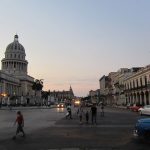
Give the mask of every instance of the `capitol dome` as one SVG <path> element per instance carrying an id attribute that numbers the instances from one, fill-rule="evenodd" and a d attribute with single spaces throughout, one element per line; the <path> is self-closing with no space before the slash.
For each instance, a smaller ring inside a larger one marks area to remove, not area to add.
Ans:
<path id="1" fill-rule="evenodd" d="M 16 52 L 26 53 L 25 52 L 25 50 L 23 46 L 19 43 L 18 39 L 18 35 L 15 35 L 14 38 L 14 42 L 11 43 L 7 46 L 6 51 L 5 53 Z"/>
<path id="2" fill-rule="evenodd" d="M 26 74 L 27 72 L 27 66 L 28 62 L 25 60 L 25 56 L 26 56 L 24 47 L 19 43 L 18 39 L 18 35 L 15 35 L 14 37 L 14 41 L 7 46 L 5 53 L 5 57 L 6 58 L 2 59 L 2 70 L 6 72 L 11 74 L 13 73 L 22 74 Z"/>

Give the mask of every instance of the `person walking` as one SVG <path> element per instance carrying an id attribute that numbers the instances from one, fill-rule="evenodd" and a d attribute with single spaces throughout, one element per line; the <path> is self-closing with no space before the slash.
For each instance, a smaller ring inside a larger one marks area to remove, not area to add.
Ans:
<path id="1" fill-rule="evenodd" d="M 79 117 L 80 124 L 84 123 L 82 122 L 83 118 L 83 113 L 84 113 L 82 105 L 78 108 L 78 109 L 77 113 Z"/>
<path id="2" fill-rule="evenodd" d="M 17 128 L 15 136 L 14 135 L 13 139 L 16 139 L 16 135 L 17 136 L 19 132 L 22 132 L 23 135 L 21 136 L 25 137 L 25 133 L 23 129 L 24 125 L 24 119 L 22 114 L 21 111 L 17 111 L 17 115 L 16 119 L 14 123 L 14 126 L 17 122 Z"/>
<path id="3" fill-rule="evenodd" d="M 91 108 L 92 118 L 92 124 L 95 124 L 93 123 L 97 124 L 97 109 L 96 104 L 93 104 Z"/>
<path id="4" fill-rule="evenodd" d="M 68 114 L 67 112 L 66 118 L 70 117 L 68 118 L 71 119 L 72 119 L 72 113 L 71 106 L 69 104 L 67 107 Z"/>
<path id="5" fill-rule="evenodd" d="M 89 113 L 87 109 L 85 116 L 86 116 L 86 124 L 88 124 L 89 120 Z"/>
<path id="6" fill-rule="evenodd" d="M 101 116 L 104 117 L 104 105 L 105 104 L 101 103 Z"/>

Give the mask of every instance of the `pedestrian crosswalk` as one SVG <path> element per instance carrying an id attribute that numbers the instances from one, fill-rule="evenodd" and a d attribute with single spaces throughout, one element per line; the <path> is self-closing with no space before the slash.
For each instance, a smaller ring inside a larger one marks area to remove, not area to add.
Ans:
<path id="1" fill-rule="evenodd" d="M 85 125 L 87 124 L 83 125 L 85 124 L 80 125 L 82 124 L 76 125 L 65 125 L 67 124 L 63 125 L 55 125 L 57 124 L 50 126 L 52 127 L 56 128 L 54 127 L 59 128 L 76 128 L 80 127 L 85 128 L 130 128 L 135 126 L 132 124 L 125 125 L 121 124 L 115 125 L 95 125 L 97 124 L 91 125 Z"/>
<path id="2" fill-rule="evenodd" d="M 50 149 L 46 149 L 49 150 L 111 150 L 115 148 L 109 147 L 111 148 L 107 147 L 109 148 L 104 147 L 106 148 L 102 147 L 98 148 L 88 148 L 84 147 L 82 148 L 60 148 L 56 149 L 58 148 Z M 116 147 L 116 149 L 117 149 L 117 148 Z"/>

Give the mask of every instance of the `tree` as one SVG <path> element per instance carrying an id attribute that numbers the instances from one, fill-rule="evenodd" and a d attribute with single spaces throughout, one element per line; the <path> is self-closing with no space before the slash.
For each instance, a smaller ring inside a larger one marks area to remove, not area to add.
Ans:
<path id="1" fill-rule="evenodd" d="M 33 82 L 32 89 L 35 91 L 35 95 L 37 91 L 41 91 L 43 87 L 43 79 L 35 79 L 34 84 Z"/>

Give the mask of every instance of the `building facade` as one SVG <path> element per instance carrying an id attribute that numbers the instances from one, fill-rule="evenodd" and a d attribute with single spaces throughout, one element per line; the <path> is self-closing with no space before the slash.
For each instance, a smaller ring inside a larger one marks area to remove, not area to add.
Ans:
<path id="1" fill-rule="evenodd" d="M 139 71 L 132 75 L 128 77 L 124 80 L 124 88 L 125 86 L 124 90 L 126 98 L 126 103 L 141 105 L 146 105 L 150 104 L 150 65 L 147 66 L 142 68 Z"/>
<path id="2" fill-rule="evenodd" d="M 99 81 L 100 89 L 100 101 L 103 101 L 105 103 L 109 103 L 108 97 L 109 93 L 109 89 L 110 83 L 111 82 L 109 77 L 104 75 L 104 76 L 101 77 Z"/>
<path id="3" fill-rule="evenodd" d="M 13 97 L 16 97 L 18 101 L 18 103 L 20 103 L 26 100 L 27 98 L 30 99 L 32 98 L 34 94 L 32 89 L 33 81 L 34 83 L 34 78 L 28 75 L 28 71 L 27 73 L 28 67 L 28 61 L 25 59 L 26 55 L 24 47 L 19 43 L 18 39 L 18 35 L 15 35 L 14 37 L 14 41 L 8 45 L 5 52 L 5 56 L 2 60 L 1 62 L 0 79 L 0 86 L 1 102 L 3 103 L 7 103 L 8 99 L 13 101 Z M 28 103 L 30 103 L 29 100 Z"/>
<path id="4" fill-rule="evenodd" d="M 98 90 L 90 90 L 89 93 L 90 98 L 92 103 L 99 103 L 100 99 L 100 89 L 96 89 Z"/>
<path id="5" fill-rule="evenodd" d="M 134 67 L 130 69 L 126 68 L 121 68 L 116 72 L 110 72 L 108 76 L 105 76 L 105 75 L 99 80 L 100 84 L 100 97 L 104 97 L 105 103 L 109 104 L 110 105 L 114 105 L 112 104 L 119 105 L 123 105 L 127 104 L 128 100 L 130 103 L 130 99 L 132 98 L 128 98 L 130 94 L 129 95 L 129 90 L 131 93 L 131 89 L 126 89 L 125 91 L 125 83 L 129 80 L 129 76 L 130 78 L 133 77 L 139 70 L 144 69 L 141 67 Z"/>
<path id="6" fill-rule="evenodd" d="M 74 94 L 71 85 L 70 88 L 68 91 L 63 91 L 65 90 L 61 91 L 57 91 L 53 90 L 55 91 L 50 91 L 49 94 L 50 98 L 53 98 L 55 102 L 67 102 L 65 101 L 70 102 L 71 102 L 74 97 Z"/>

